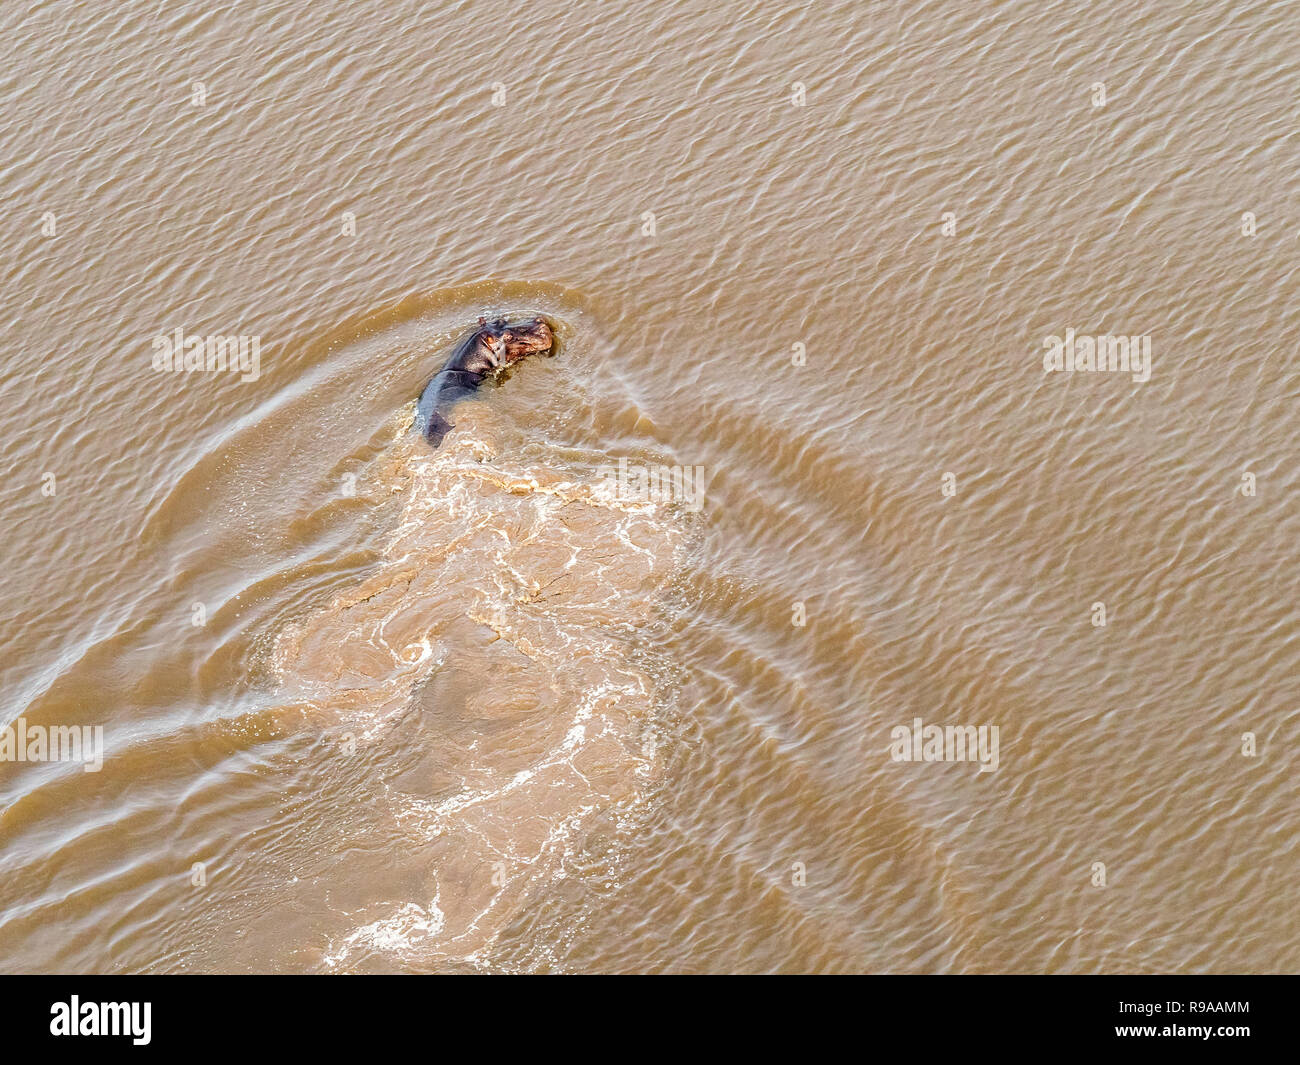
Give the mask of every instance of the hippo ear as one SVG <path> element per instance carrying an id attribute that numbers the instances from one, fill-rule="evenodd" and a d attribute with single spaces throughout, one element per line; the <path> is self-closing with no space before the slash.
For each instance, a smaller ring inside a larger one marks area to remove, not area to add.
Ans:
<path id="1" fill-rule="evenodd" d="M 486 325 L 486 316 L 479 316 L 477 322 L 480 327 Z"/>

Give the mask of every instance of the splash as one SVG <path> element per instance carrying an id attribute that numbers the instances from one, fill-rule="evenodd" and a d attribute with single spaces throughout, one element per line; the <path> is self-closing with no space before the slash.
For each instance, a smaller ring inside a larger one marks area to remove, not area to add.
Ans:
<path id="1" fill-rule="evenodd" d="M 482 961 L 504 928 L 545 885 L 563 877 L 593 818 L 618 820 L 651 793 L 659 773 L 656 713 L 660 672 L 645 635 L 682 544 L 681 516 L 662 503 L 623 501 L 597 472 L 606 456 L 567 451 L 563 463 L 496 447 L 486 433 L 461 430 L 435 453 L 403 431 L 378 477 L 401 504 L 375 572 L 320 613 L 281 632 L 273 655 L 283 695 L 328 727 L 353 730 L 361 743 L 377 743 L 394 721 L 420 713 L 438 787 L 428 796 L 389 790 L 396 830 L 430 856 L 426 897 L 398 904 L 331 945 L 324 963 L 334 969 L 377 954 L 421 962 Z"/>

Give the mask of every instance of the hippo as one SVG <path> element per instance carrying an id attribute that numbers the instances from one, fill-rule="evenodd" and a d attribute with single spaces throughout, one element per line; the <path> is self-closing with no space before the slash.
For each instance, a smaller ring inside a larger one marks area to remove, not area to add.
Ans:
<path id="1" fill-rule="evenodd" d="M 551 326 L 544 318 L 538 316 L 526 321 L 512 323 L 501 317 L 490 323 L 480 316 L 476 330 L 459 344 L 443 367 L 424 390 L 417 405 L 415 426 L 433 447 L 437 448 L 454 425 L 448 421 L 446 415 L 458 400 L 474 393 L 486 378 L 496 376 L 499 371 L 533 354 L 554 354 L 554 337 Z"/>

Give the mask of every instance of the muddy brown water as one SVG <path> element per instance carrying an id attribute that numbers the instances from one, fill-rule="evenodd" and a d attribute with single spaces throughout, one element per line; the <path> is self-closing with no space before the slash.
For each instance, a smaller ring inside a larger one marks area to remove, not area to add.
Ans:
<path id="1" fill-rule="evenodd" d="M 1297 910 L 1297 278 L 1300 19 L 1293 4 L 1025 3 L 185 4 L 8 4 L 0 14 L 3 363 L 4 725 L 103 727 L 103 764 L 0 761 L 0 970 L 8 972 L 740 971 L 1293 972 L 1300 962 Z M 416 396 L 462 331 L 482 314 L 545 313 L 562 346 L 466 404 L 436 454 L 409 432 Z M 1149 337 L 1151 373 L 1044 371 L 1044 342 L 1065 335 Z M 997 763 L 895 760 L 890 743 L 915 723 L 998 728 Z M 183 335 L 258 337 L 250 373 L 155 370 L 155 339 Z M 636 476 L 675 470 L 674 492 L 636 494 Z"/>

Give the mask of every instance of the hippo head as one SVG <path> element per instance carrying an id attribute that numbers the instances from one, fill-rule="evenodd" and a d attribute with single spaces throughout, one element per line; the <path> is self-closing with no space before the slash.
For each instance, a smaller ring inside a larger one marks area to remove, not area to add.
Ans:
<path id="1" fill-rule="evenodd" d="M 478 335 L 481 341 L 493 354 L 498 365 L 508 366 L 533 354 L 548 354 L 552 352 L 554 341 L 552 329 L 545 319 L 539 316 L 522 322 L 509 322 L 505 319 L 498 319 L 490 323 L 480 317 Z"/>

